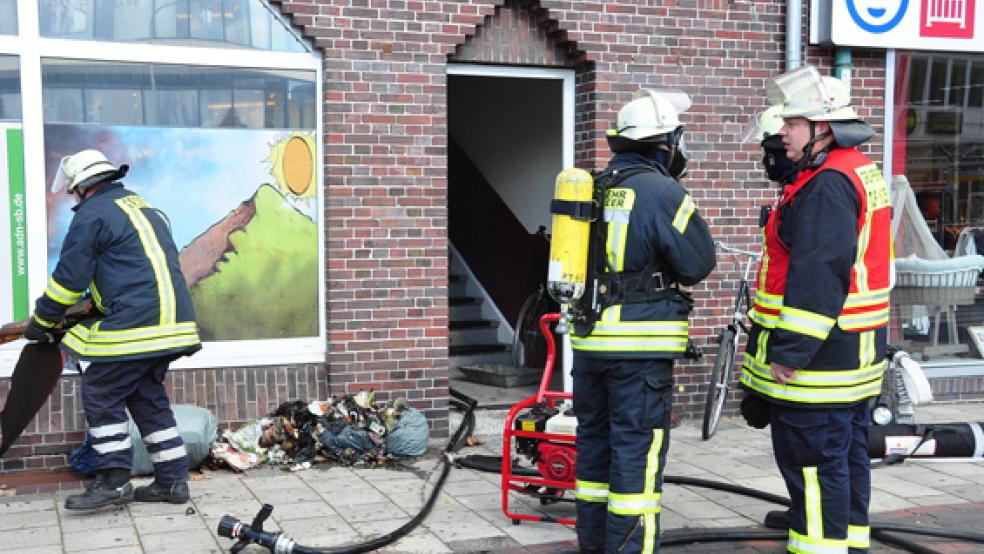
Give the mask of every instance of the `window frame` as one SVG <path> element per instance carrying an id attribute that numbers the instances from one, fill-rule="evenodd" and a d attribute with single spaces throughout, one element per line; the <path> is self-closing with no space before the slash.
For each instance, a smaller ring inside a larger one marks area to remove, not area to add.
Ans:
<path id="1" fill-rule="evenodd" d="M 29 102 L 25 99 L 42 98 L 41 63 L 44 58 L 67 60 L 170 64 L 203 67 L 219 67 L 309 71 L 314 74 L 317 145 L 316 160 L 323 160 L 323 105 L 321 101 L 323 72 L 321 55 L 305 40 L 311 52 L 297 53 L 205 46 L 189 46 L 134 43 L 106 42 L 86 40 L 45 38 L 39 35 L 37 0 L 17 0 L 19 36 L 0 36 L 0 53 L 19 56 L 21 85 L 22 113 L 21 125 L 25 132 L 24 155 L 25 178 L 28 183 L 43 182 L 45 164 L 43 107 L 41 102 Z M 192 368 L 241 367 L 276 364 L 323 363 L 327 360 L 325 268 L 325 208 L 324 165 L 316 162 L 318 189 L 318 265 L 319 269 L 318 310 L 318 336 L 301 338 L 207 342 L 196 356 L 181 358 L 173 364 L 174 368 Z M 28 186 L 26 191 L 27 243 L 30 303 L 42 294 L 48 278 L 45 187 Z M 0 377 L 9 376 L 20 352 L 22 340 L 0 346 Z"/>

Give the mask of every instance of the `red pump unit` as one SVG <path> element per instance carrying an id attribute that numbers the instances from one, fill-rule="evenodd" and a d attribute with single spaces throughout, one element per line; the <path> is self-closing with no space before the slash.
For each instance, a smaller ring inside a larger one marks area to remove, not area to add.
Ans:
<path id="1" fill-rule="evenodd" d="M 509 491 L 540 497 L 541 503 L 546 504 L 563 496 L 565 490 L 573 490 L 575 486 L 575 429 L 574 418 L 560 413 L 557 402 L 574 398 L 572 393 L 548 390 L 556 357 L 556 345 L 550 325 L 557 323 L 561 316 L 555 312 L 542 315 L 539 325 L 547 346 L 547 357 L 538 393 L 513 406 L 505 421 L 502 463 L 502 509 L 504 514 L 516 524 L 522 521 L 538 521 L 574 525 L 574 518 L 558 518 L 537 514 L 521 514 L 511 512 L 509 506 Z M 512 462 L 514 441 L 516 453 L 526 456 L 535 464 L 541 476 L 520 476 L 513 473 Z"/>

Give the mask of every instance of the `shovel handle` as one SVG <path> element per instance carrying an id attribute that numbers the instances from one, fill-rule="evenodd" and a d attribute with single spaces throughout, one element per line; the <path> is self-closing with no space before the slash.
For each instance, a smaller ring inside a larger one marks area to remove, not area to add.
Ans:
<path id="1" fill-rule="evenodd" d="M 66 311 L 63 321 L 55 326 L 56 329 L 67 329 L 73 326 L 79 321 L 92 314 L 96 311 L 94 304 L 91 299 L 87 298 L 69 307 Z M 0 326 L 0 345 L 21 338 L 31 318 L 26 318 L 12 322 Z"/>

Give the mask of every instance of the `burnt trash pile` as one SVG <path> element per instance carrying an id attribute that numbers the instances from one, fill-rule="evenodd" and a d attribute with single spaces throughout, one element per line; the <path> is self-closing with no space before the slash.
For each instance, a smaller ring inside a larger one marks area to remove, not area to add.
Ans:
<path id="1" fill-rule="evenodd" d="M 227 430 L 211 446 L 211 458 L 214 466 L 225 466 L 241 471 L 265 464 L 281 465 L 293 471 L 305 469 L 316 463 L 331 462 L 346 465 L 381 465 L 395 458 L 424 455 L 430 432 L 425 417 L 401 398 L 389 403 L 375 403 L 372 392 L 362 392 L 333 397 L 325 401 L 287 401 L 265 417 L 249 422 L 235 431 Z"/>

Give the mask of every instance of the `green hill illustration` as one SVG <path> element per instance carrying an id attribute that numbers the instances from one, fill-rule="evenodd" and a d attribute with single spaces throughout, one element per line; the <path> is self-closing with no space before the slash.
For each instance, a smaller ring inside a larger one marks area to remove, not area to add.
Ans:
<path id="1" fill-rule="evenodd" d="M 190 289 L 202 338 L 207 341 L 285 338 L 318 336 L 318 243 L 316 223 L 291 206 L 272 186 L 265 184 L 259 187 L 252 197 L 196 238 L 182 250 L 180 258 L 182 270 Z"/>

